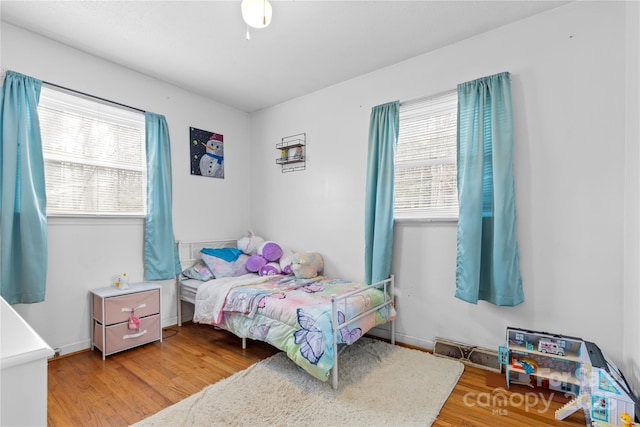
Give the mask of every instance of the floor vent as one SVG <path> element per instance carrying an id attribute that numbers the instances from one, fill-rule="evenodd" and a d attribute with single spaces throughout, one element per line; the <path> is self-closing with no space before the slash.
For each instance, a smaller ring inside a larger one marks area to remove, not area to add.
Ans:
<path id="1" fill-rule="evenodd" d="M 502 366 L 499 362 L 497 351 L 465 344 L 441 338 L 436 338 L 434 349 L 434 355 L 441 357 L 449 358 L 458 360 L 468 365 L 500 373 L 502 372 Z"/>

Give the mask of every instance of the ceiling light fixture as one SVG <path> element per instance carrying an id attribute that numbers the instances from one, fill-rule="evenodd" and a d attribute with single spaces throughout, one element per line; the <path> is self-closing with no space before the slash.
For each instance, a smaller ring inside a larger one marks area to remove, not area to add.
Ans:
<path id="1" fill-rule="evenodd" d="M 254 28 L 265 28 L 270 24 L 272 16 L 272 6 L 268 0 L 242 0 L 241 7 L 242 16 L 246 24 Z"/>

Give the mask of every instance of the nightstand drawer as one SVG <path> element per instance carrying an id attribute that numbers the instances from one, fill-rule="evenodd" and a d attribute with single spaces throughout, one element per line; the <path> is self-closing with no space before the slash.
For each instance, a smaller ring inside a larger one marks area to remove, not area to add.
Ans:
<path id="1" fill-rule="evenodd" d="M 101 350 L 103 361 L 110 354 L 155 341 L 162 341 L 162 331 L 161 327 L 162 317 L 162 287 L 154 283 L 134 283 L 127 289 L 117 289 L 113 287 L 106 287 L 91 290 L 91 314 L 92 351 L 96 346 Z M 135 315 L 141 322 L 140 328 L 136 330 L 128 329 L 128 323 L 133 308 Z"/>
<path id="2" fill-rule="evenodd" d="M 121 323 L 106 327 L 105 333 L 106 349 L 104 347 L 102 340 L 102 326 L 98 322 L 94 322 L 94 328 L 95 346 L 99 348 L 103 353 L 110 354 L 143 344 L 159 340 L 161 331 L 160 326 L 160 317 L 157 313 L 156 315 L 140 318 L 140 329 L 128 329 L 128 322 Z"/>
<path id="3" fill-rule="evenodd" d="M 156 314 L 160 312 L 160 295 L 158 290 L 152 290 L 150 291 L 140 292 L 123 295 L 105 299 L 104 303 L 105 307 L 104 321 L 107 326 L 113 324 L 127 321 L 130 315 L 131 309 L 135 309 L 135 316 L 140 318 L 151 315 Z M 102 299 L 98 297 L 94 297 L 93 305 L 94 317 L 98 319 L 102 319 Z"/>

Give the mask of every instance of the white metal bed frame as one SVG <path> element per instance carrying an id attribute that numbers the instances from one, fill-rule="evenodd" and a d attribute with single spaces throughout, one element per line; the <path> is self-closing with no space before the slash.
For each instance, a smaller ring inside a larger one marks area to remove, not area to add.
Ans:
<path id="1" fill-rule="evenodd" d="M 331 296 L 333 350 L 335 357 L 331 373 L 333 390 L 338 388 L 338 356 L 345 347 L 339 350 L 338 337 L 338 331 L 363 317 L 383 308 L 394 304 L 394 275 L 389 278 L 361 289 L 339 296 L 335 295 Z M 381 289 L 385 296 L 384 301 L 378 305 L 342 323 L 338 322 L 338 308 L 342 303 L 346 307 L 342 312 L 346 312 L 347 299 L 369 290 L 372 286 Z M 177 241 L 178 253 L 182 269 L 188 268 L 200 258 L 200 250 L 205 247 L 218 248 L 237 247 L 237 240 L 224 240 Z M 176 275 L 177 299 L 178 326 L 182 326 L 182 310 L 181 306 L 183 301 L 193 304 L 196 302 L 182 295 L 181 274 Z M 390 343 L 395 345 L 395 320 L 391 320 Z M 242 348 L 246 350 L 246 337 L 240 337 L 242 341 Z"/>
<path id="2" fill-rule="evenodd" d="M 201 259 L 200 253 L 201 249 L 206 247 L 213 248 L 237 248 L 237 240 L 231 239 L 225 240 L 213 240 L 191 241 L 177 241 L 178 254 L 182 270 L 192 266 L 197 260 Z M 191 300 L 182 293 L 181 276 L 180 272 L 176 277 L 177 299 L 177 320 L 178 326 L 182 326 L 182 300 L 191 304 L 195 304 L 195 300 Z M 245 342 L 243 339 L 243 350 L 245 347 Z"/>

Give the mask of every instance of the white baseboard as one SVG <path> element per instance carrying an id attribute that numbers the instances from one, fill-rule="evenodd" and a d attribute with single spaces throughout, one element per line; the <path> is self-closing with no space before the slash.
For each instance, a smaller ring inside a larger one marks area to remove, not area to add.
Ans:
<path id="1" fill-rule="evenodd" d="M 399 342 L 408 345 L 428 350 L 433 350 L 435 346 L 435 341 L 422 339 L 401 333 L 396 331 L 395 336 L 396 342 Z M 386 324 L 374 328 L 369 331 L 368 334 L 378 337 L 386 339 L 390 339 L 391 335 L 390 326 Z"/>
<path id="2" fill-rule="evenodd" d="M 177 325 L 177 316 L 178 315 L 163 319 L 162 320 L 162 328 L 167 328 L 165 327 L 173 326 Z M 183 320 L 183 324 L 185 322 L 184 318 Z"/>
<path id="3" fill-rule="evenodd" d="M 87 339 L 82 341 L 59 347 L 54 347 L 54 351 L 56 351 L 59 356 L 63 355 L 77 352 L 89 349 L 91 349 L 91 339 Z"/>

